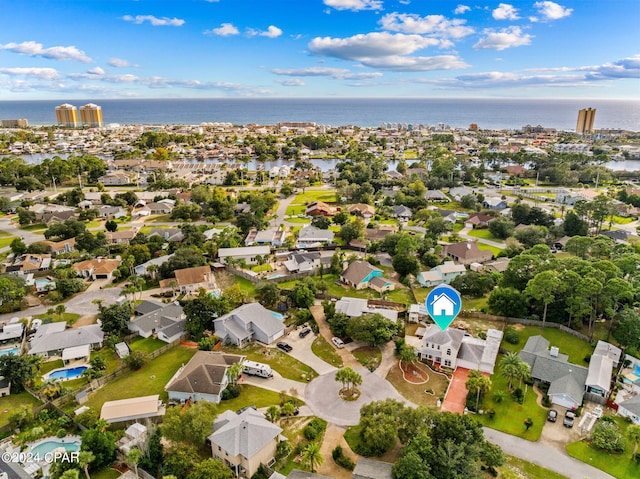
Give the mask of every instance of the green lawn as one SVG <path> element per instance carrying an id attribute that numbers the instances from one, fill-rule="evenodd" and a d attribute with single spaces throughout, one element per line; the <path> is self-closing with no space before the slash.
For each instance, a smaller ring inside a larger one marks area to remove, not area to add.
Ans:
<path id="1" fill-rule="evenodd" d="M 295 216 L 303 214 L 305 214 L 306 210 L 306 206 L 304 205 L 291 205 L 287 207 L 285 214 L 288 216 Z"/>
<path id="2" fill-rule="evenodd" d="M 371 347 L 367 346 L 356 349 L 352 352 L 353 356 L 366 368 L 376 368 L 380 365 L 382 356 L 380 349 L 376 347 Z"/>
<path id="3" fill-rule="evenodd" d="M 634 446 L 633 441 L 627 440 L 627 445 L 623 454 L 612 454 L 593 448 L 585 441 L 580 441 L 569 444 L 566 449 L 569 455 L 606 472 L 619 479 L 635 479 L 640 477 L 640 464 L 631 460 L 631 456 Z M 622 417 L 615 417 L 614 419 L 620 430 L 624 433 L 629 424 Z"/>
<path id="4" fill-rule="evenodd" d="M 47 373 L 55 369 L 64 367 L 64 363 L 63 363 L 62 359 L 56 359 L 56 360 L 44 362 L 41 365 L 39 369 L 41 375 L 45 375 Z"/>
<path id="5" fill-rule="evenodd" d="M 616 215 L 615 215 L 613 219 L 614 224 L 628 224 L 634 221 L 633 218 L 629 217 L 623 217 Z"/>
<path id="6" fill-rule="evenodd" d="M 527 387 L 524 404 L 520 404 L 514 401 L 508 393 L 508 382 L 500 373 L 500 366 L 496 366 L 496 373 L 491 376 L 492 386 L 490 391 L 486 394 L 482 404 L 482 409 L 486 411 L 493 409 L 495 413 L 493 420 L 487 414 L 475 416 L 485 426 L 532 441 L 537 441 L 541 434 L 546 418 L 547 410 L 537 405 L 536 400 L 537 396 L 532 387 Z M 492 395 L 497 391 L 507 391 L 507 396 L 499 403 L 495 402 Z M 532 426 L 526 431 L 524 422 L 528 417 L 534 421 Z M 498 365 L 503 356 L 499 354 L 497 362 Z"/>
<path id="7" fill-rule="evenodd" d="M 261 265 L 257 265 L 252 267 L 251 269 L 252 271 L 257 273 L 262 272 L 269 272 L 273 269 L 270 264 L 265 264 Z"/>
<path id="8" fill-rule="evenodd" d="M 247 359 L 258 362 L 268 364 L 285 378 L 303 382 L 310 380 L 318 376 L 317 372 L 303 363 L 289 355 L 275 348 L 268 348 L 260 344 L 252 343 L 242 348 L 227 346 L 222 349 L 229 353 L 245 355 Z"/>
<path id="9" fill-rule="evenodd" d="M 549 341 L 551 346 L 555 346 L 560 348 L 560 352 L 569 356 L 569 362 L 584 366 L 589 364 L 583 359 L 594 351 L 592 347 L 589 343 L 558 329 L 550 328 L 545 328 L 543 331 L 541 327 L 533 326 L 510 325 L 510 327 L 515 327 L 519 334 L 520 338 L 519 343 L 515 345 L 509 343 L 505 341 L 502 342 L 501 347 L 511 351 L 520 351 L 526 343 L 528 338 L 535 335 L 541 335 Z"/>
<path id="10" fill-rule="evenodd" d="M 415 304 L 415 299 L 410 289 L 406 288 L 400 288 L 402 289 L 397 289 L 386 293 L 385 298 L 386 300 L 401 303 L 406 305 Z"/>
<path id="11" fill-rule="evenodd" d="M 150 353 L 168 344 L 156 338 L 151 337 L 145 338 L 138 336 L 132 339 L 128 344 L 129 344 L 131 350 L 136 351 L 140 351 L 146 354 Z"/>
<path id="12" fill-rule="evenodd" d="M 292 218 L 287 218 L 285 221 L 289 223 L 294 223 L 309 224 L 311 223 L 311 219 L 307 218 L 303 218 L 296 217 Z"/>
<path id="13" fill-rule="evenodd" d="M 326 341 L 322 335 L 318 335 L 314 341 L 313 341 L 311 349 L 314 354 L 329 364 L 333 365 L 339 368 L 343 367 L 343 362 L 341 356 L 336 352 L 335 348 Z"/>
<path id="14" fill-rule="evenodd" d="M 483 251 L 486 250 L 491 251 L 494 257 L 494 258 L 498 256 L 502 250 L 501 248 L 496 247 L 482 243 L 478 242 L 478 249 Z"/>
<path id="15" fill-rule="evenodd" d="M 455 233 L 459 232 L 460 231 L 464 228 L 464 224 L 462 223 L 457 222 L 453 224 L 453 228 L 452 232 Z"/>
<path id="16" fill-rule="evenodd" d="M 470 236 L 478 238 L 483 239 L 489 240 L 497 242 L 503 242 L 503 240 L 494 236 L 489 229 L 473 229 L 466 233 Z"/>
<path id="17" fill-rule="evenodd" d="M 247 406 L 255 405 L 257 408 L 261 408 L 280 404 L 280 393 L 255 386 L 246 384 L 240 384 L 241 392 L 237 398 L 223 401 L 220 404 L 220 411 L 227 410 L 231 410 L 235 411 Z M 286 396 L 289 398 L 294 399 L 292 396 Z"/>
<path id="18" fill-rule="evenodd" d="M 57 314 L 52 314 L 44 313 L 39 315 L 35 315 L 32 317 L 44 320 L 50 318 L 53 322 L 57 322 L 66 321 L 67 325 L 72 325 L 80 318 L 80 314 L 64 312 L 61 316 Z"/>
<path id="19" fill-rule="evenodd" d="M 255 284 L 248 280 L 244 278 L 234 275 L 233 278 L 234 283 L 238 285 L 241 291 L 245 292 L 249 297 L 256 297 L 256 291 Z"/>
<path id="20" fill-rule="evenodd" d="M 47 228 L 47 226 L 43 224 L 33 224 L 29 225 L 22 225 L 18 227 L 21 229 L 27 231 L 33 232 L 37 234 L 38 233 L 43 233 Z"/>
<path id="21" fill-rule="evenodd" d="M 1 233 L 5 233 L 0 238 L 0 248 L 8 247 L 17 236 L 14 236 L 8 235 L 4 232 Z"/>
<path id="22" fill-rule="evenodd" d="M 180 367 L 188 362 L 195 353 L 195 349 L 177 346 L 145 364 L 140 370 L 128 372 L 124 375 L 112 381 L 91 395 L 86 405 L 97 411 L 101 409 L 103 402 L 124 399 L 145 395 L 159 394 L 161 399 L 167 400 L 167 393 L 163 390 L 166 384 Z"/>
<path id="23" fill-rule="evenodd" d="M 0 230 L 0 238 L 4 238 L 9 237 L 13 238 L 16 236 L 9 234 L 11 233 L 5 232 L 7 231 Z"/>
<path id="24" fill-rule="evenodd" d="M 479 310 L 487 304 L 488 298 L 486 297 L 476 298 L 462 297 L 462 310 Z M 415 297 L 417 303 L 424 303 L 425 300 L 429 293 L 433 288 L 424 288 L 418 287 L 413 290 Z"/>
<path id="25" fill-rule="evenodd" d="M 396 363 L 390 370 L 385 379 L 405 398 L 420 406 L 436 407 L 438 398 L 445 396 L 449 381 L 444 375 L 432 372 L 426 365 L 416 362 L 418 368 L 429 374 L 429 380 L 425 383 L 419 384 L 407 382 L 404 378 L 403 372 Z"/>
<path id="26" fill-rule="evenodd" d="M 291 204 L 302 204 L 312 203 L 316 201 L 319 201 L 331 203 L 337 201 L 336 194 L 336 190 L 316 190 L 308 189 L 303 193 L 298 193 L 293 200 Z"/>
<path id="27" fill-rule="evenodd" d="M 16 410 L 25 405 L 32 407 L 40 406 L 41 402 L 25 391 L 25 392 L 14 394 L 0 398 L 0 426 L 3 426 L 9 422 L 9 418 Z"/>
<path id="28" fill-rule="evenodd" d="M 500 479 L 506 479 L 567 479 L 567 477 L 550 470 L 516 457 L 512 456 L 506 455 L 506 461 L 504 465 L 497 469 L 501 472 Z"/>
<path id="29" fill-rule="evenodd" d="M 94 479 L 117 479 L 120 477 L 121 473 L 118 471 L 114 469 L 108 468 L 101 470 L 97 472 L 91 473 L 91 478 Z"/>

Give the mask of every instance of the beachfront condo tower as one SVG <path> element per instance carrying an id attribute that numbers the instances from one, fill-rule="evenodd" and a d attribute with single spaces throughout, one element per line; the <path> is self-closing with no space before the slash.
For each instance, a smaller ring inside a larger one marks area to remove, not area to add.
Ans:
<path id="1" fill-rule="evenodd" d="M 103 124 L 102 110 L 100 106 L 90 103 L 81 107 L 80 110 L 81 121 L 83 126 L 94 127 L 101 127 Z"/>
<path id="2" fill-rule="evenodd" d="M 587 108 L 579 110 L 576 129 L 576 133 L 581 134 L 588 134 L 592 132 L 596 113 L 596 109 L 592 108 Z"/>
<path id="3" fill-rule="evenodd" d="M 77 108 L 73 105 L 66 103 L 56 107 L 56 116 L 57 124 L 61 126 L 71 127 L 75 127 L 79 126 L 78 117 L 78 113 Z"/>

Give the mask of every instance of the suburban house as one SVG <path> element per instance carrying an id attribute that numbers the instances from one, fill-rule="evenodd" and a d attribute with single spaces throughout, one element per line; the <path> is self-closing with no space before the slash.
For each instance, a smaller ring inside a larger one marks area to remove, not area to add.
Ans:
<path id="1" fill-rule="evenodd" d="M 422 360 L 453 369 L 460 367 L 472 370 L 477 370 L 489 374 L 493 374 L 498 353 L 503 334 L 500 330 L 488 329 L 486 339 L 475 338 L 458 329 L 448 328 L 443 331 L 439 326 L 431 324 L 426 329 L 422 339 L 422 346 L 417 350 L 418 357 Z"/>
<path id="2" fill-rule="evenodd" d="M 585 384 L 586 398 L 591 401 L 604 404 L 610 395 L 614 368 L 618 366 L 621 358 L 621 350 L 617 347 L 604 341 L 599 340 L 590 359 L 587 378 Z"/>
<path id="3" fill-rule="evenodd" d="M 159 398 L 158 394 L 152 395 L 105 402 L 101 408 L 100 419 L 105 420 L 109 424 L 118 423 L 135 422 L 141 419 L 151 419 L 160 417 L 164 415 L 166 411 L 166 407 Z"/>
<path id="4" fill-rule="evenodd" d="M 583 402 L 587 377 L 589 372 L 587 368 L 577 365 L 568 362 L 568 356 L 559 352 L 559 348 L 553 347 L 549 349 L 550 343 L 543 337 L 538 335 L 530 337 L 524 347 L 519 354 L 520 358 L 530 366 L 532 379 L 550 385 L 548 394 L 553 404 L 572 409 L 578 408 Z"/>
<path id="5" fill-rule="evenodd" d="M 437 266 L 426 272 L 420 272 L 416 278 L 422 287 L 431 287 L 443 284 L 449 284 L 457 277 L 465 273 L 466 269 L 464 265 L 460 264 L 456 264 L 452 261 L 447 261 L 442 264 Z"/>
<path id="6" fill-rule="evenodd" d="M 285 328 L 282 315 L 264 308 L 260 303 L 255 302 L 242 305 L 230 312 L 214 320 L 215 333 L 224 343 L 242 346 L 254 340 L 267 344 L 271 344 L 284 335 Z"/>
<path id="7" fill-rule="evenodd" d="M 334 216 L 338 211 L 339 213 L 339 208 L 331 206 L 326 203 L 319 201 L 308 204 L 306 208 L 305 215 L 310 216 Z"/>
<path id="8" fill-rule="evenodd" d="M 460 201 L 462 197 L 469 195 L 474 194 L 474 190 L 468 187 L 452 187 L 454 188 L 450 188 L 448 192 L 451 197 L 456 201 Z"/>
<path id="9" fill-rule="evenodd" d="M 320 268 L 321 264 L 321 257 L 319 252 L 304 252 L 302 253 L 290 253 L 287 260 L 284 264 L 288 271 L 292 273 L 310 272 Z"/>
<path id="10" fill-rule="evenodd" d="M 319 247 L 332 243 L 336 234 L 328 229 L 325 230 L 317 228 L 312 225 L 305 225 L 298 233 L 298 237 L 296 243 L 296 247 L 301 249 Z"/>
<path id="11" fill-rule="evenodd" d="M 391 208 L 391 216 L 397 218 L 402 221 L 407 221 L 412 218 L 413 214 L 411 209 L 403 205 L 396 205 Z"/>
<path id="12" fill-rule="evenodd" d="M 80 327 L 73 329 L 66 329 L 66 322 L 56 322 L 54 323 L 42 324 L 37 330 L 33 337 L 29 342 L 29 354 L 33 355 L 38 354 L 44 356 L 62 356 L 63 360 L 67 360 L 76 359 L 65 355 L 65 349 L 81 355 L 75 358 L 86 357 L 86 352 L 75 348 L 82 346 L 88 350 L 101 348 L 104 338 L 104 334 L 99 325 L 95 324 Z"/>
<path id="13" fill-rule="evenodd" d="M 397 321 L 398 317 L 398 311 L 391 309 L 379 307 L 372 303 L 369 303 L 369 300 L 361 298 L 343 297 L 335 303 L 335 312 L 345 314 L 350 317 L 358 317 L 367 314 L 380 314 L 390 320 Z"/>
<path id="14" fill-rule="evenodd" d="M 496 218 L 485 214 L 477 213 L 468 217 L 465 221 L 464 226 L 468 228 L 488 228 L 488 223 Z"/>
<path id="15" fill-rule="evenodd" d="M 246 357 L 237 355 L 206 351 L 198 351 L 187 364 L 181 367 L 170 380 L 165 387 L 170 400 L 179 401 L 184 404 L 187 400 L 196 401 L 205 401 L 218 404 L 221 400 L 222 391 L 227 387 L 229 380 L 227 373 L 229 367 L 236 363 L 242 363 Z"/>
<path id="16" fill-rule="evenodd" d="M 175 254 L 171 253 L 173 254 L 160 256 L 156 258 L 153 258 L 150 260 L 134 267 L 134 273 L 138 276 L 151 275 L 152 273 L 150 270 L 151 267 L 158 267 L 168 261 Z"/>
<path id="17" fill-rule="evenodd" d="M 55 223 L 62 223 L 68 220 L 73 219 L 77 217 L 75 210 L 71 211 L 62 211 L 58 212 L 44 213 L 40 215 L 36 215 L 36 221 L 40 223 L 44 224 L 48 226 Z"/>
<path id="18" fill-rule="evenodd" d="M 358 203 L 360 204 L 354 204 L 348 207 L 348 212 L 355 215 L 360 216 L 364 218 L 372 218 L 375 214 L 375 209 L 372 205 L 364 204 Z"/>
<path id="19" fill-rule="evenodd" d="M 13 272 L 25 274 L 34 273 L 40 271 L 45 271 L 51 268 L 51 254 L 43 254 L 39 255 L 35 254 L 25 254 L 17 257 L 10 263 L 6 265 L 6 273 Z"/>
<path id="20" fill-rule="evenodd" d="M 201 287 L 207 290 L 215 288 L 216 285 L 214 276 L 210 266 L 206 265 L 202 266 L 175 270 L 175 278 L 162 279 L 159 286 L 162 288 L 171 288 L 171 283 L 175 281 L 180 292 L 184 294 L 196 293 Z"/>
<path id="21" fill-rule="evenodd" d="M 361 289 L 370 288 L 380 292 L 392 290 L 396 287 L 394 283 L 384 278 L 382 270 L 374 267 L 367 262 L 358 260 L 350 263 L 343 271 L 340 276 L 340 280 L 345 284 L 354 288 L 357 290 Z"/>
<path id="22" fill-rule="evenodd" d="M 98 259 L 85 260 L 72 265 L 73 269 L 81 276 L 85 278 L 91 278 L 92 280 L 103 279 L 112 279 L 112 274 L 119 266 L 121 262 L 119 259 L 96 258 Z"/>
<path id="23" fill-rule="evenodd" d="M 450 201 L 446 194 L 439 190 L 427 190 L 425 193 L 425 197 L 428 201 L 437 202 L 446 202 Z"/>
<path id="24" fill-rule="evenodd" d="M 235 477 L 252 477 L 258 470 L 261 465 L 272 465 L 275 461 L 276 447 L 280 441 L 287 440 L 281 434 L 283 429 L 267 420 L 263 414 L 252 408 L 248 408 L 238 414 L 230 410 L 226 410 L 217 417 L 213 424 L 213 432 L 207 439 L 211 446 L 212 455 L 215 459 L 219 459 L 235 472 Z"/>
<path id="25" fill-rule="evenodd" d="M 133 332 L 137 332 L 142 337 L 146 338 L 156 334 L 158 339 L 168 343 L 178 340 L 185 333 L 186 317 L 181 306 L 177 302 L 168 304 L 160 303 L 146 300 L 136 308 L 136 312 L 143 311 L 143 315 L 130 319 L 128 326 L 129 330 Z"/>
<path id="26" fill-rule="evenodd" d="M 130 229 L 132 230 L 128 230 L 109 232 L 105 232 L 106 243 L 109 245 L 113 245 L 120 244 L 128 245 L 130 242 L 137 234 L 136 230 Z"/>
<path id="27" fill-rule="evenodd" d="M 426 307 L 424 303 L 413 304 L 409 305 L 409 308 L 407 312 L 407 318 L 410 323 L 417 323 L 421 322 L 428 321 L 430 317 L 428 314 Z"/>
<path id="28" fill-rule="evenodd" d="M 98 180 L 101 183 L 106 186 L 123 186 L 131 183 L 136 180 L 131 174 L 123 171 L 111 171 L 113 172 L 108 172 L 104 175 L 99 177 Z"/>
<path id="29" fill-rule="evenodd" d="M 126 454 L 133 448 L 137 446 L 142 447 L 146 442 L 148 429 L 147 427 L 137 422 L 135 422 L 126 429 L 124 435 L 117 443 L 119 450 Z"/>
<path id="30" fill-rule="evenodd" d="M 3 324 L 0 330 L 0 342 L 6 342 L 22 338 L 24 330 L 24 324 L 19 322 L 12 322 Z"/>
<path id="31" fill-rule="evenodd" d="M 472 263 L 483 263 L 492 259 L 493 255 L 489 250 L 480 250 L 476 241 L 468 241 L 467 242 L 463 242 L 446 245 L 444 246 L 443 251 L 444 255 L 449 257 L 463 265 L 469 265 Z"/>
<path id="32" fill-rule="evenodd" d="M 271 254 L 271 250 L 269 246 L 253 246 L 251 247 L 221 248 L 218 251 L 218 255 L 220 263 L 227 264 L 229 259 L 238 260 L 244 260 L 246 264 L 253 265 L 258 264 L 258 258 L 265 258 Z"/>
<path id="33" fill-rule="evenodd" d="M 103 206 L 98 209 L 98 216 L 104 219 L 109 220 L 126 217 L 127 215 L 127 210 L 120 206 Z"/>
<path id="34" fill-rule="evenodd" d="M 150 202 L 138 210 L 134 213 L 139 216 L 160 215 L 166 214 L 170 214 L 174 207 L 173 205 L 165 202 Z"/>
<path id="35" fill-rule="evenodd" d="M 393 465 L 392 463 L 385 462 L 364 457 L 360 457 L 352 474 L 352 479 L 393 479 L 392 471 Z"/>
<path id="36" fill-rule="evenodd" d="M 502 210 L 508 207 L 507 202 L 499 197 L 489 197 L 484 200 L 482 204 L 484 208 L 495 210 Z"/>
<path id="37" fill-rule="evenodd" d="M 49 247 L 50 254 L 54 257 L 60 254 L 62 254 L 76 251 L 75 248 L 75 238 L 68 238 L 70 239 L 62 240 L 57 242 L 46 240 L 38 242 L 45 245 Z"/>
<path id="38" fill-rule="evenodd" d="M 286 235 L 286 231 L 279 228 L 268 228 L 265 230 L 257 230 L 256 228 L 252 228 L 245 239 L 245 246 L 259 245 L 280 246 L 284 243 Z"/>
<path id="39" fill-rule="evenodd" d="M 629 396 L 625 395 L 623 399 L 618 402 L 618 397 L 622 396 L 618 392 L 618 396 L 616 399 L 616 403 L 618 404 L 618 408 L 617 413 L 622 416 L 630 419 L 635 425 L 640 425 L 640 394 L 637 394 Z"/>
<path id="40" fill-rule="evenodd" d="M 151 238 L 154 236 L 158 236 L 168 242 L 180 242 L 184 239 L 184 235 L 181 229 L 177 228 L 154 228 L 148 233 L 147 237 Z"/>

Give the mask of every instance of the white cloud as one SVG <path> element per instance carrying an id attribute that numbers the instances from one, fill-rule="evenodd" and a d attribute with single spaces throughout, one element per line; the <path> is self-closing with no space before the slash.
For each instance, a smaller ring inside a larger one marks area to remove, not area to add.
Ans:
<path id="1" fill-rule="evenodd" d="M 93 60 L 87 56 L 84 51 L 80 50 L 74 46 L 56 46 L 44 48 L 42 44 L 34 41 L 25 41 L 27 42 L 17 43 L 11 42 L 4 45 L 0 44 L 0 50 L 6 50 L 29 56 L 37 56 L 50 59 L 61 60 L 73 60 L 85 63 L 89 63 Z"/>
<path id="2" fill-rule="evenodd" d="M 95 67 L 95 68 L 88 70 L 89 75 L 90 74 L 97 75 L 103 75 L 105 74 L 105 70 L 100 67 Z"/>
<path id="3" fill-rule="evenodd" d="M 418 57 L 394 55 L 380 58 L 376 58 L 362 59 L 361 62 L 368 67 L 392 71 L 402 71 L 406 72 L 443 70 L 467 68 L 470 66 L 456 56 L 451 55 L 447 55 L 428 57 L 418 56 Z"/>
<path id="4" fill-rule="evenodd" d="M 18 67 L 14 68 L 0 68 L 0 74 L 4 74 L 12 76 L 18 76 L 33 77 L 47 80 L 51 80 L 59 78 L 59 74 L 56 69 L 50 68 L 28 67 Z"/>
<path id="5" fill-rule="evenodd" d="M 309 50 L 314 54 L 350 60 L 360 60 L 364 58 L 409 54 L 421 49 L 440 45 L 440 40 L 417 35 L 393 34 L 386 32 L 373 32 L 375 33 L 360 34 L 345 38 L 317 37 L 311 40 L 308 46 Z"/>
<path id="6" fill-rule="evenodd" d="M 270 38 L 276 38 L 282 35 L 282 30 L 274 25 L 270 25 L 266 31 L 257 30 L 257 29 L 248 28 L 246 32 L 247 36 L 251 37 L 256 36 L 262 36 Z"/>
<path id="7" fill-rule="evenodd" d="M 111 66 L 118 68 L 133 67 L 138 67 L 139 65 L 134 64 L 130 62 L 127 60 L 114 57 L 109 59 L 107 63 Z"/>
<path id="8" fill-rule="evenodd" d="M 323 0 L 324 4 L 337 10 L 349 10 L 353 11 L 370 10 L 380 10 L 383 9 L 382 0 Z"/>
<path id="9" fill-rule="evenodd" d="M 178 27 L 184 25 L 185 20 L 176 18 L 161 17 L 161 18 L 150 15 L 138 15 L 134 17 L 130 15 L 125 15 L 121 18 L 124 20 L 136 24 L 141 24 L 145 22 L 149 22 L 153 26 L 174 26 Z"/>
<path id="10" fill-rule="evenodd" d="M 523 33 L 520 27 L 513 26 L 497 31 L 487 29 L 483 32 L 486 36 L 478 41 L 473 47 L 475 49 L 489 49 L 502 50 L 513 47 L 525 46 L 530 44 L 533 37 L 532 35 Z"/>
<path id="11" fill-rule="evenodd" d="M 451 38 L 460 38 L 474 33 L 474 29 L 465 25 L 466 20 L 458 19 L 454 19 L 450 20 L 441 15 L 429 15 L 422 17 L 416 14 L 404 14 L 395 12 L 383 16 L 379 23 L 384 29 L 398 32 L 414 34 L 435 34 Z"/>
<path id="12" fill-rule="evenodd" d="M 239 30 L 233 24 L 229 23 L 222 23 L 220 27 L 205 31 L 204 34 L 208 35 L 227 36 L 235 35 L 239 34 Z"/>
<path id="13" fill-rule="evenodd" d="M 364 72 L 354 73 L 347 69 L 342 68 L 322 67 L 308 67 L 310 68 L 292 69 L 272 69 L 272 73 L 277 75 L 297 77 L 309 77 L 313 76 L 324 77 L 331 77 L 335 79 L 367 79 L 380 77 L 384 74 L 377 72 Z"/>
<path id="14" fill-rule="evenodd" d="M 550 1 L 540 1 L 542 2 L 537 2 L 533 5 L 537 8 L 539 14 L 543 16 L 547 20 L 555 20 L 570 16 L 573 11 L 573 9 L 562 6 L 554 2 Z"/>
<path id="15" fill-rule="evenodd" d="M 296 79 L 278 79 L 280 80 L 276 80 L 276 82 L 284 86 L 288 86 L 297 87 L 305 86 L 305 84 L 302 80 Z"/>
<path id="16" fill-rule="evenodd" d="M 513 6 L 509 4 L 500 3 L 498 7 L 492 11 L 492 15 L 494 19 L 499 20 L 515 20 L 519 19 L 518 13 L 518 9 Z"/>
<path id="17" fill-rule="evenodd" d="M 460 4 L 461 5 L 458 5 L 454 11 L 454 14 L 458 15 L 466 13 L 466 12 L 471 10 L 472 9 L 468 6 Z"/>

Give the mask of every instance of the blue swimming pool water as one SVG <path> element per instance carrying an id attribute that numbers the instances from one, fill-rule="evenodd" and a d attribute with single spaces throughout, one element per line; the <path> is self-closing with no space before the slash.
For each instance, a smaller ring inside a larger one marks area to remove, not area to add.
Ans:
<path id="1" fill-rule="evenodd" d="M 12 347 L 14 348 L 0 349 L 0 356 L 3 356 L 8 354 L 12 354 L 17 355 L 19 351 L 19 348 L 17 347 Z"/>
<path id="2" fill-rule="evenodd" d="M 55 371 L 51 372 L 47 377 L 53 379 L 71 379 L 76 378 L 81 376 L 84 371 L 89 368 L 86 366 L 80 366 L 78 367 L 62 369 Z"/>
<path id="3" fill-rule="evenodd" d="M 80 441 L 77 439 L 69 439 L 64 442 L 61 440 L 55 440 L 51 439 L 40 443 L 33 447 L 32 447 L 31 451 L 34 455 L 38 454 L 42 458 L 46 454 L 51 452 L 57 448 L 62 447 L 68 451 L 78 451 L 80 448 Z"/>

